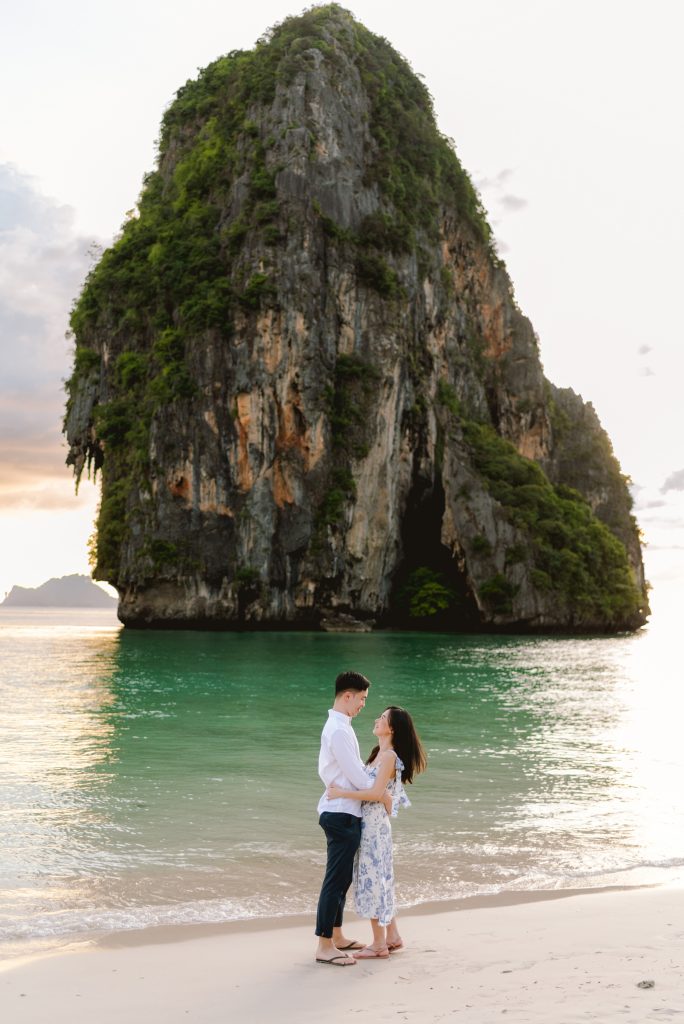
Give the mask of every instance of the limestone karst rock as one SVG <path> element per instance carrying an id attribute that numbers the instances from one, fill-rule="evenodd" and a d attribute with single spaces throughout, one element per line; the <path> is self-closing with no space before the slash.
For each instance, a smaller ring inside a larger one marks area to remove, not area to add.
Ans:
<path id="1" fill-rule="evenodd" d="M 502 628 L 612 630 L 639 627 L 648 612 L 639 542 L 626 483 L 592 407 L 545 381 L 533 327 L 516 305 L 506 269 L 497 257 L 481 203 L 451 145 L 436 128 L 429 92 L 398 53 L 335 4 L 284 21 L 249 50 L 221 57 L 181 89 L 163 118 L 158 166 L 145 180 L 138 210 L 89 276 L 71 317 L 76 349 L 65 424 L 74 470 L 102 473 L 95 575 L 119 589 L 119 617 L 130 625 L 362 628 L 370 623 L 449 629 Z"/>

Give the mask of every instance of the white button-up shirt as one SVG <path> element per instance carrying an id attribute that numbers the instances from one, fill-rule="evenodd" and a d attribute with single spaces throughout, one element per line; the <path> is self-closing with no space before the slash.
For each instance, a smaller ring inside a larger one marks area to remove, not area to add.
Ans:
<path id="1" fill-rule="evenodd" d="M 371 788 L 374 782 L 365 772 L 361 758 L 357 737 L 351 725 L 351 718 L 330 708 L 328 720 L 322 730 L 318 769 L 319 775 L 325 786 L 335 785 L 344 789 L 352 789 L 361 790 Z M 325 811 L 351 814 L 361 817 L 361 801 L 347 798 L 326 799 L 325 792 L 318 803 L 318 813 Z"/>

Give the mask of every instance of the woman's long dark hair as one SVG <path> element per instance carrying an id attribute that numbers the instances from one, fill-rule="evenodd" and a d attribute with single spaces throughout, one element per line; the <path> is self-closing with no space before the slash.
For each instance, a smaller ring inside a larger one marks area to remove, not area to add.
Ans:
<path id="1" fill-rule="evenodd" d="M 425 771 L 427 764 L 427 757 L 417 734 L 410 715 L 406 710 L 398 706 L 390 706 L 384 710 L 389 712 L 388 723 L 392 732 L 392 745 L 397 755 L 403 763 L 402 782 L 411 783 L 414 775 Z M 369 754 L 366 764 L 371 763 L 380 751 L 377 744 Z"/>

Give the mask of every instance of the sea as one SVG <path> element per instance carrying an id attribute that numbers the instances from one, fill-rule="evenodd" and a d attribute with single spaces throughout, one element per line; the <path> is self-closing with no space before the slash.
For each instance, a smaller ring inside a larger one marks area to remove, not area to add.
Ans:
<path id="1" fill-rule="evenodd" d="M 319 740 L 339 670 L 356 668 L 371 679 L 368 703 L 354 723 L 363 754 L 371 749 L 373 719 L 390 703 L 409 709 L 429 756 L 428 770 L 408 787 L 412 805 L 393 821 L 397 893 L 400 908 L 505 893 L 650 884 L 684 879 L 684 778 L 682 641 L 675 607 L 634 635 L 575 637 L 465 635 L 383 632 L 366 634 L 129 631 L 107 610 L 0 609 L 0 956 L 20 956 L 111 933 L 157 926 L 313 914 L 324 865 L 324 840 L 315 809 L 323 788 L 316 774 Z"/>

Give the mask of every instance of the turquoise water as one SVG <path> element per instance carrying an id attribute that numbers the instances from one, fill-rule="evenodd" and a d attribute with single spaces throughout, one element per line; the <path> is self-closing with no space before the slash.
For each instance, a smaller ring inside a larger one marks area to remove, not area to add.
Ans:
<path id="1" fill-rule="evenodd" d="M 650 881 L 684 866 L 684 811 L 680 797 L 684 763 L 679 737 L 682 705 L 680 678 L 671 676 L 676 637 L 670 629 L 653 627 L 633 636 L 587 639 L 429 635 L 384 633 L 360 635 L 126 632 L 109 612 L 0 612 L 0 768 L 3 796 L 0 824 L 0 945 L 9 954 L 87 934 L 159 923 L 213 921 L 312 911 L 325 857 L 315 809 L 321 789 L 316 773 L 318 742 L 338 670 L 357 667 L 373 680 L 367 707 L 354 722 L 363 752 L 371 747 L 373 718 L 390 702 L 410 709 L 429 754 L 429 769 L 409 791 L 414 805 L 394 823 L 399 901 L 404 905 L 507 890 L 567 887 Z"/>

